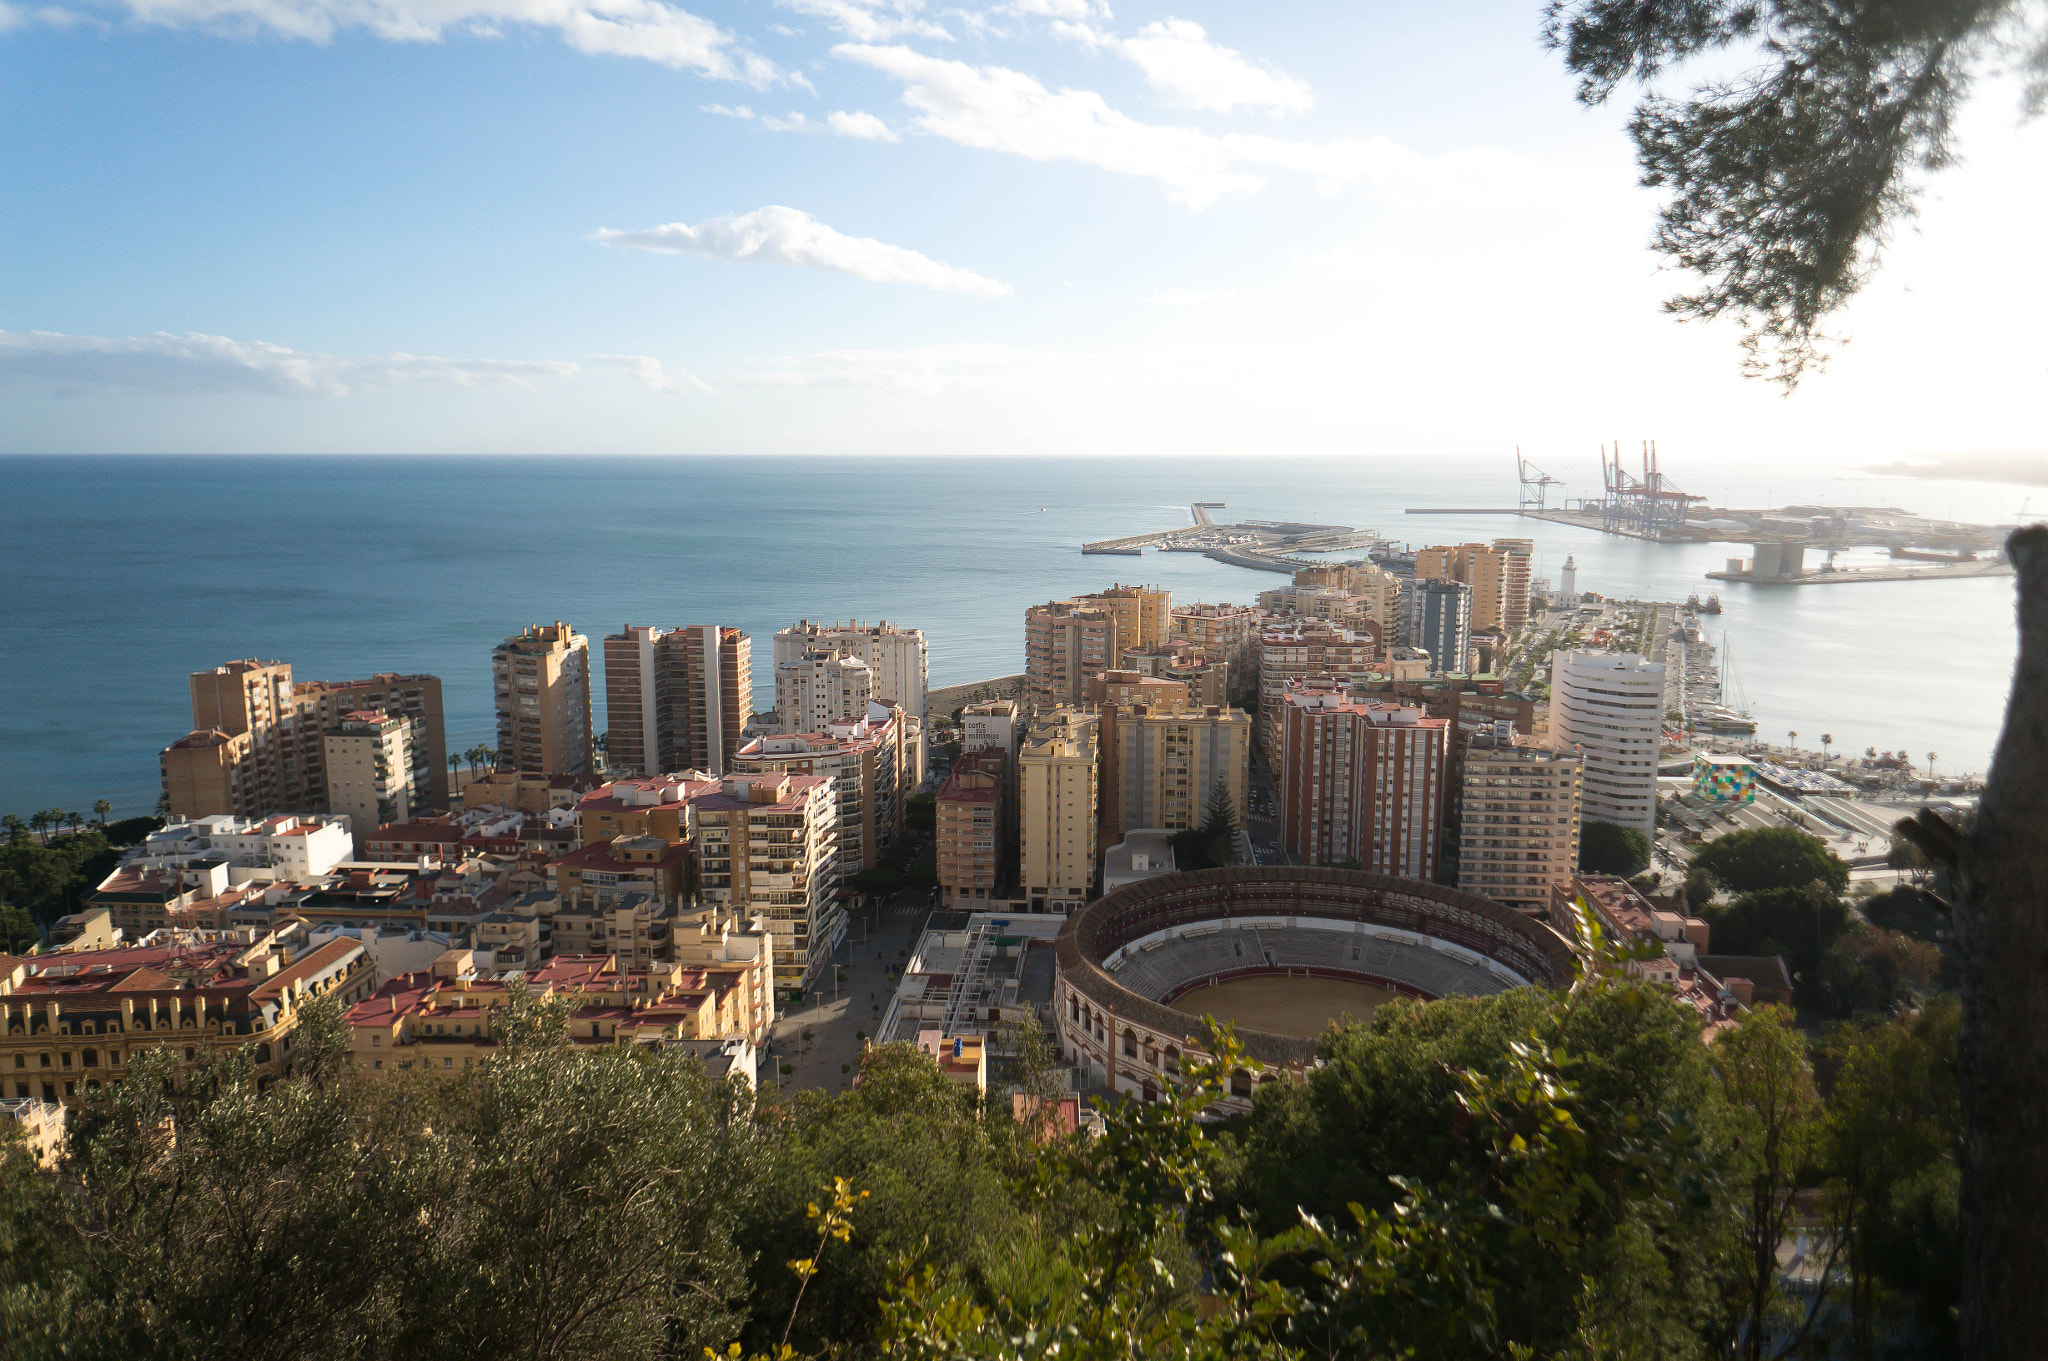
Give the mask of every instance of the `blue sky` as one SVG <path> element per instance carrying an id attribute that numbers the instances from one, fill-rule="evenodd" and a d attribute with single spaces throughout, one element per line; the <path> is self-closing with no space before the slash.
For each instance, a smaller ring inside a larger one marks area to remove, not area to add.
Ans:
<path id="1" fill-rule="evenodd" d="M 1646 249 L 1655 199 L 1635 187 L 1622 107 L 1585 111 L 1536 37 L 1539 5 L 1141 5 L 1052 0 L 960 7 L 833 0 L 679 6 L 643 0 L 62 0 L 0 9 L 0 449 L 11 451 L 425 451 L 793 453 L 1217 453 L 1258 448 L 1355 456 L 1586 448 L 1603 438 L 1657 436 L 1665 449 L 1840 460 L 2039 446 L 2048 362 L 2038 323 L 2048 297 L 2033 238 L 2047 204 L 2048 129 L 2019 123 L 2011 91 L 1990 87 L 1964 120 L 1964 154 L 1841 327 L 1855 341 L 1791 399 L 1741 378 L 1732 334 L 1664 319 L 1655 305 L 1675 284 Z"/>

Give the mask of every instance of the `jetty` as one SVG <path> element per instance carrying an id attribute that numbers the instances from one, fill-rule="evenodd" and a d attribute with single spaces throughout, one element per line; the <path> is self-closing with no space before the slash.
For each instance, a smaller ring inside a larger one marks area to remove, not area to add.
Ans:
<path id="1" fill-rule="evenodd" d="M 1260 570 L 1291 573 L 1315 561 L 1291 556 L 1300 553 L 1322 553 L 1373 548 L 1386 541 L 1377 532 L 1341 525 L 1254 520 L 1232 524 L 1220 523 L 1209 512 L 1226 508 L 1223 502 L 1192 502 L 1189 526 L 1082 543 L 1083 554 L 1139 556 L 1149 547 L 1172 552 L 1201 552 L 1212 559 Z"/>
<path id="2" fill-rule="evenodd" d="M 2010 576 L 2014 570 L 2008 560 L 1988 558 L 1934 565 L 1834 568 L 1775 575 L 1759 574 L 1753 566 L 1705 573 L 1711 579 L 1771 586 L 1783 586 Z"/>

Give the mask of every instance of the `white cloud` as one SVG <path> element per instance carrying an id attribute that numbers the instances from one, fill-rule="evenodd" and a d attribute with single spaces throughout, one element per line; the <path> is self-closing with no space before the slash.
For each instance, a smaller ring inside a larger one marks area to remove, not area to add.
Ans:
<path id="1" fill-rule="evenodd" d="M 1110 8 L 1099 0 L 1008 0 L 989 8 L 988 13 L 1017 17 L 1048 17 L 1056 19 L 1076 20 L 1095 19 L 1106 20 L 1111 17 Z"/>
<path id="2" fill-rule="evenodd" d="M 716 104 L 699 105 L 701 111 L 720 116 L 744 120 L 749 120 L 755 117 L 753 110 L 747 105 L 728 106 Z"/>
<path id="3" fill-rule="evenodd" d="M 1278 113 L 1302 113 L 1312 106 L 1313 96 L 1306 82 L 1251 62 L 1236 51 L 1212 43 L 1201 25 L 1185 20 L 1168 19 L 1146 25 L 1132 38 L 1099 34 L 1080 25 L 1056 25 L 1057 31 L 1116 51 L 1139 68 L 1150 87 L 1174 107 L 1224 112 L 1243 107 L 1265 109 Z"/>
<path id="4" fill-rule="evenodd" d="M 639 231 L 600 229 L 591 238 L 607 245 L 670 254 L 693 254 L 734 261 L 791 265 L 830 270 L 877 282 L 890 282 L 989 297 L 1010 295 L 1010 286 L 963 269 L 941 264 L 915 251 L 871 239 L 844 235 L 797 209 L 773 204 L 746 214 L 708 220 L 697 226 L 677 222 Z"/>
<path id="5" fill-rule="evenodd" d="M 711 386 L 678 365 L 676 372 L 679 376 L 673 379 L 669 377 L 661 361 L 649 356 L 622 354 L 595 354 L 588 357 L 593 360 L 625 369 L 632 376 L 656 392 L 668 394 L 679 394 L 688 388 L 705 393 L 715 392 Z"/>
<path id="6" fill-rule="evenodd" d="M 1204 290 L 1176 287 L 1163 290 L 1149 296 L 1145 301 L 1153 305 L 1176 306 L 1195 306 L 1232 301 L 1239 295 L 1234 289 Z"/>
<path id="7" fill-rule="evenodd" d="M 339 356 L 193 333 L 179 335 L 160 332 L 130 337 L 108 338 L 37 331 L 0 333 L 0 379 L 43 381 L 62 391 L 107 388 L 174 393 L 250 392 L 298 397 L 339 397 L 360 389 L 406 386 L 474 387 L 504 383 L 525 385 L 578 372 L 575 363 L 437 358 L 411 355 Z"/>
<path id="8" fill-rule="evenodd" d="M 897 141 L 899 136 L 877 116 L 863 111 L 835 111 L 827 115 L 826 126 L 838 135 L 867 140 Z"/>
<path id="9" fill-rule="evenodd" d="M 1284 169 L 1312 176 L 1325 192 L 1366 182 L 1380 195 L 1397 200 L 1448 199 L 1495 204 L 1509 186 L 1524 187 L 1541 179 L 1541 168 L 1492 151 L 1467 151 L 1432 160 L 1378 137 L 1314 143 L 1243 134 L 1213 135 L 1194 128 L 1144 123 L 1110 107 L 1098 93 L 1082 90 L 1051 91 L 1034 78 L 1013 70 L 930 57 L 901 46 L 840 44 L 833 54 L 878 70 L 902 83 L 904 104 L 917 112 L 916 129 L 967 146 L 1045 161 L 1073 161 L 1161 183 L 1173 199 L 1200 209 L 1227 195 L 1257 193 L 1266 186 L 1259 170 Z"/>
<path id="10" fill-rule="evenodd" d="M 450 29 L 489 32 L 502 25 L 554 30 L 570 47 L 587 54 L 634 57 L 718 79 L 743 81 L 760 89 L 786 77 L 771 61 L 745 49 L 734 34 L 665 0 L 108 0 L 139 21 L 164 27 L 263 32 L 325 44 L 337 33 L 361 30 L 388 41 L 438 42 Z"/>
<path id="11" fill-rule="evenodd" d="M 1058 373 L 1081 375 L 1094 371 L 1095 359 L 1088 355 L 994 344 L 960 343 L 896 350 L 864 349 L 834 350 L 780 360 L 775 368 L 743 373 L 732 380 L 734 386 L 776 388 L 865 388 L 930 395 L 956 386 L 985 390 L 1035 385 Z"/>
<path id="12" fill-rule="evenodd" d="M 787 116 L 763 115 L 760 121 L 764 127 L 777 132 L 828 133 L 864 140 L 899 141 L 899 136 L 879 118 L 866 112 L 832 111 L 821 121 L 814 121 L 800 111 L 792 111 Z"/>
<path id="13" fill-rule="evenodd" d="M 904 36 L 950 39 L 951 35 L 942 25 L 920 17 L 924 7 L 921 0 L 776 0 L 783 7 L 824 21 L 843 35 L 864 42 L 878 42 Z"/>

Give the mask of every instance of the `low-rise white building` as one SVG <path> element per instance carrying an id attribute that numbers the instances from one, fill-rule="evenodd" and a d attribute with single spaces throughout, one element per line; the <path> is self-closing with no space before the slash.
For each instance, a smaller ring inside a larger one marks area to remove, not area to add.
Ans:
<path id="1" fill-rule="evenodd" d="M 348 817 L 341 815 L 280 815 L 248 822 L 229 815 L 216 815 L 170 825 L 149 836 L 130 861 L 152 866 L 173 866 L 198 856 L 223 858 L 230 867 L 275 870 L 277 878 L 308 879 L 324 876 L 340 863 L 353 859 L 354 845 Z"/>

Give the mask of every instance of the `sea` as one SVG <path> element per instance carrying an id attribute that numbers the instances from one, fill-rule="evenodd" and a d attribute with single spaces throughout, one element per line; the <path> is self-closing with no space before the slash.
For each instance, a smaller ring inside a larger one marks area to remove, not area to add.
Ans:
<path id="1" fill-rule="evenodd" d="M 2016 654 L 2012 578 L 1784 588 L 1709 582 L 1702 574 L 1747 551 L 1738 545 L 1657 545 L 1501 514 L 1408 515 L 1410 508 L 1514 506 L 1517 486 L 1511 458 L 1300 459 L 1247 453 L 1243 458 L 246 456 L 0 457 L 0 811 L 83 810 L 105 797 L 120 817 L 149 811 L 158 796 L 157 752 L 190 728 L 187 673 L 245 656 L 289 661 L 300 679 L 350 679 L 388 670 L 441 676 L 450 751 L 494 740 L 489 652 L 528 623 L 565 620 L 597 642 L 627 624 L 734 624 L 754 636 L 757 704 L 772 702 L 771 634 L 795 621 L 887 620 L 926 631 L 934 687 L 1020 672 L 1025 607 L 1121 581 L 1163 586 L 1179 601 L 1245 602 L 1286 578 L 1182 553 L 1084 557 L 1080 542 L 1190 524 L 1190 501 L 1225 502 L 1216 518 L 1346 523 L 1419 546 L 1515 535 L 1536 541 L 1535 575 L 1554 581 L 1570 555 L 1581 591 L 1671 601 L 1717 591 L 1725 608 L 1712 627 L 1765 739 L 1816 748 L 1825 732 L 1836 750 L 1904 749 L 1948 775 L 1987 768 Z M 1880 505 L 1986 523 L 2014 523 L 2043 492 L 1996 483 L 1935 481 L 1857 469 L 1717 466 L 1688 485 L 1723 506 Z M 1585 467 L 1553 468 L 1575 496 L 1599 481 L 1590 454 Z"/>

